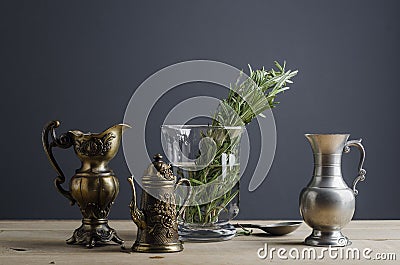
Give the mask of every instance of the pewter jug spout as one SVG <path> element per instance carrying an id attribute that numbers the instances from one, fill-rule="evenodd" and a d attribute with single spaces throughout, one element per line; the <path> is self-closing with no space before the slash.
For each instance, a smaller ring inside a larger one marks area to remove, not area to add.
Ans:
<path id="1" fill-rule="evenodd" d="M 314 154 L 341 154 L 346 143 L 350 135 L 348 134 L 305 134 L 305 136 L 309 142 L 311 146 L 312 150 Z"/>

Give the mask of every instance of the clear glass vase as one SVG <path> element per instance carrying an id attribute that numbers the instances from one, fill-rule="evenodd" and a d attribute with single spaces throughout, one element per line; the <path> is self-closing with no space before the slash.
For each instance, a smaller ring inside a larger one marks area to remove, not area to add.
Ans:
<path id="1" fill-rule="evenodd" d="M 166 156 L 173 166 L 175 176 L 189 179 L 192 185 L 192 195 L 186 204 L 184 212 L 179 218 L 179 231 L 180 239 L 186 241 L 219 241 L 231 239 L 236 233 L 235 228 L 229 223 L 239 212 L 239 190 L 240 168 L 239 157 L 241 137 L 245 127 L 230 127 L 199 125 L 162 125 L 162 144 Z"/>

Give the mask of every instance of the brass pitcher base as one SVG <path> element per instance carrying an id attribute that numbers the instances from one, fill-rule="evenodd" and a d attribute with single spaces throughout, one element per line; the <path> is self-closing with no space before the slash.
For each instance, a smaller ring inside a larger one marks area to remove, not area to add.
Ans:
<path id="1" fill-rule="evenodd" d="M 323 246 L 342 247 L 350 245 L 351 245 L 351 241 L 339 231 L 334 231 L 324 232 L 314 229 L 311 235 L 309 236 L 305 239 L 305 243 L 306 245 L 315 246 Z"/>
<path id="2" fill-rule="evenodd" d="M 132 251 L 138 252 L 157 253 L 162 253 L 179 252 L 183 250 L 183 246 L 181 242 L 176 243 L 172 243 L 160 245 L 158 245 L 142 243 L 135 242 L 133 246 L 132 247 Z"/>
<path id="3" fill-rule="evenodd" d="M 96 245 L 104 244 L 108 242 L 112 241 L 118 244 L 122 245 L 124 242 L 117 234 L 113 228 L 109 227 L 107 219 L 98 220 L 82 219 L 82 225 L 74 231 L 72 237 L 67 240 L 67 244 L 83 244 L 90 249 Z"/>

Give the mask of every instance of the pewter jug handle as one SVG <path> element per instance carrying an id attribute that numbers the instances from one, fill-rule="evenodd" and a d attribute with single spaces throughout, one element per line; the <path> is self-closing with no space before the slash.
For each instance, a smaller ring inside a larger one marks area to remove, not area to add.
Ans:
<path id="1" fill-rule="evenodd" d="M 55 128 L 59 127 L 60 123 L 59 121 L 50 121 L 44 128 L 42 132 L 42 144 L 48 159 L 55 170 L 58 174 L 57 178 L 54 181 L 54 183 L 59 192 L 69 200 L 71 205 L 74 205 L 75 200 L 72 196 L 70 191 L 65 190 L 61 185 L 65 182 L 65 178 L 64 174 L 61 169 L 54 157 L 52 150 L 52 148 L 57 147 L 61 148 L 66 149 L 72 146 L 73 142 L 70 136 L 66 133 L 60 135 L 60 137 L 56 137 Z M 53 141 L 49 142 L 49 134 L 50 134 Z"/>
<path id="2" fill-rule="evenodd" d="M 344 153 L 349 153 L 350 151 L 350 147 L 353 146 L 354 146 L 360 151 L 361 155 L 358 168 L 358 175 L 353 182 L 353 184 L 352 188 L 355 195 L 358 195 L 358 189 L 357 191 L 356 186 L 361 180 L 361 182 L 365 180 L 366 171 L 367 170 L 363 169 L 363 166 L 365 158 L 365 149 L 361 143 L 362 139 L 358 139 L 360 140 L 355 140 L 347 141 L 344 148 Z"/>
<path id="3" fill-rule="evenodd" d="M 189 190 L 186 196 L 186 197 L 183 202 L 182 206 L 179 211 L 178 210 L 177 217 L 178 217 L 182 215 L 185 209 L 187 201 L 188 201 L 190 197 L 192 192 L 192 188 L 191 184 L 189 180 L 185 178 L 181 178 L 175 185 L 175 192 L 179 185 L 184 184 L 189 187 Z"/>

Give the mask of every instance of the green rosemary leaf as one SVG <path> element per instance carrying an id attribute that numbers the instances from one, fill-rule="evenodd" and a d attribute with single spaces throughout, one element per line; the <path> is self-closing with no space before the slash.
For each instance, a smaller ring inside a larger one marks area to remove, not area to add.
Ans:
<path id="1" fill-rule="evenodd" d="M 196 179 L 191 178 L 190 181 L 192 184 L 195 183 L 193 184 L 204 185 L 204 183 Z"/>

